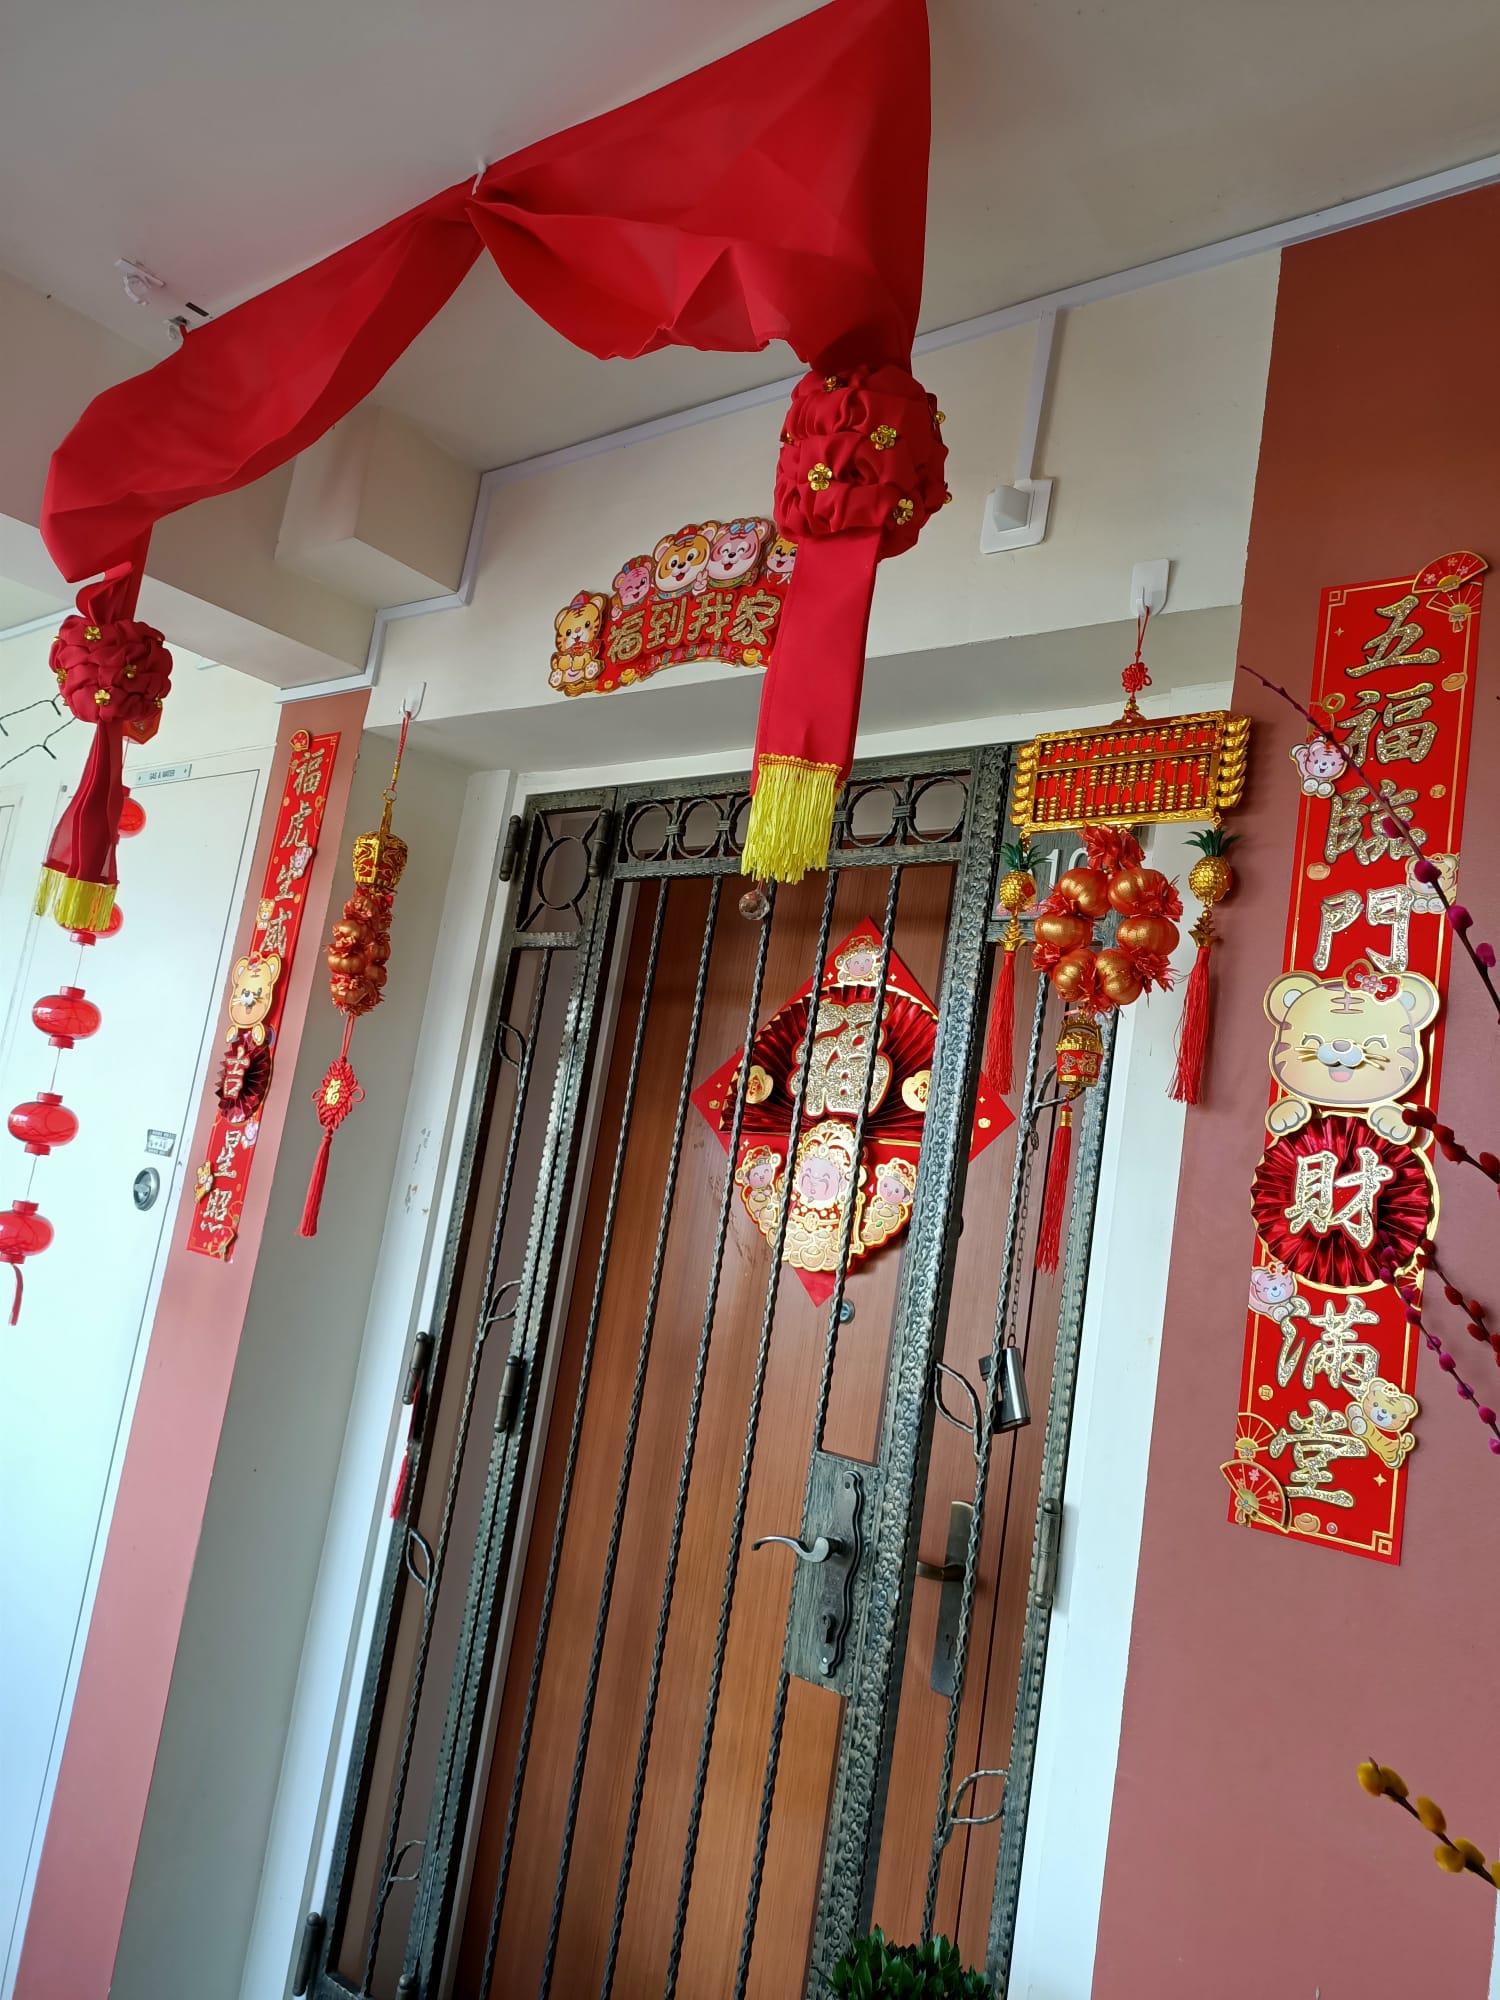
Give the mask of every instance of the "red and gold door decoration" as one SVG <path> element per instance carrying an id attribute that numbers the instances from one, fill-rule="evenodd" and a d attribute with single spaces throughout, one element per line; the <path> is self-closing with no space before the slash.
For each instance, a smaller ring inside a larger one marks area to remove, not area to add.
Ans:
<path id="1" fill-rule="evenodd" d="M 339 733 L 313 736 L 301 730 L 291 738 L 291 753 L 249 950 L 233 967 L 228 1005 L 229 1025 L 217 1086 L 218 1111 L 211 1130 L 207 1157 L 198 1167 L 187 1249 L 226 1261 L 232 1258 L 265 1102 L 270 1087 L 287 980 L 304 913 L 308 881 L 328 798 Z"/>
<path id="2" fill-rule="evenodd" d="M 1417 1334 L 1384 1270 L 1406 1271 L 1437 1224 L 1437 1193 L 1422 1133 L 1406 1123 L 1402 1105 L 1436 1102 L 1449 934 L 1431 871 L 1450 894 L 1457 879 L 1484 560 L 1464 552 L 1441 558 L 1416 576 L 1324 591 L 1311 708 L 1317 727 L 1290 752 L 1300 793 L 1295 868 L 1282 974 L 1266 992 L 1272 1086 L 1265 1151 L 1251 1188 L 1257 1234 L 1234 1456 L 1224 1465 L 1233 1522 L 1386 1561 L 1399 1561 L 1407 1460 L 1415 1447 Z"/>
<path id="3" fill-rule="evenodd" d="M 903 1235 L 910 1218 L 936 1037 L 937 1009 L 896 953 L 890 955 L 880 1024 L 875 1022 L 882 934 L 866 919 L 834 948 L 824 967 L 803 1115 L 798 1128 L 784 1255 L 815 1304 L 825 1304 L 835 1289 L 846 1199 L 855 1188 L 849 1267 Z M 742 1206 L 769 1243 L 775 1239 L 814 991 L 811 980 L 774 1012 L 751 1041 L 745 1107 L 734 1176 Z M 691 1100 L 729 1150 L 743 1050 L 737 1050 L 696 1091 Z M 975 1157 L 1014 1121 L 1012 1115 L 981 1079 L 970 1156 Z M 870 1061 L 874 1061 L 862 1145 L 856 1149 L 856 1128 Z"/>

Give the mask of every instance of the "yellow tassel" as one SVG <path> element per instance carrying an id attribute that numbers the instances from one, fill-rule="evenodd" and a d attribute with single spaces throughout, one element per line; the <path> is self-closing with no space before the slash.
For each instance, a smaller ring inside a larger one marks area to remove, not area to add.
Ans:
<path id="1" fill-rule="evenodd" d="M 102 934 L 107 930 L 116 899 L 116 885 L 75 880 L 54 869 L 44 868 L 40 878 L 35 905 L 36 915 L 41 916 L 51 913 L 59 925 L 68 930 L 79 930 Z"/>
<path id="2" fill-rule="evenodd" d="M 741 872 L 754 878 L 788 884 L 800 882 L 807 870 L 825 867 L 831 838 L 834 810 L 841 782 L 840 767 L 793 758 L 763 755 L 759 760 Z"/>

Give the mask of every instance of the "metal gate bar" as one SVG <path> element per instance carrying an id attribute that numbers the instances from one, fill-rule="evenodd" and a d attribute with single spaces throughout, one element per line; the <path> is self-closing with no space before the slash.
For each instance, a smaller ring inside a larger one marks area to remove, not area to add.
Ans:
<path id="1" fill-rule="evenodd" d="M 1019 1680 L 1009 1758 L 1006 1807 L 996 1867 L 986 1967 L 997 2000 L 1005 2000 L 1009 1979 L 1053 1597 L 1062 1501 L 1073 1415 L 1087 1280 L 1118 1017 L 1112 1014 L 1105 1023 L 1103 1062 L 1099 1083 L 1086 1094 L 1078 1147 L 1073 1211 L 1068 1230 L 1058 1331 L 1039 1488 Z"/>
<path id="2" fill-rule="evenodd" d="M 561 1839 L 559 1862 L 539 1988 L 539 2000 L 547 2000 L 551 1986 L 606 1634 L 613 1597 L 623 1525 L 633 1471 L 640 1418 L 655 1327 L 662 1275 L 690 1102 L 722 884 L 717 876 L 711 882 L 687 1041 L 667 1165 L 660 1216 L 646 1296 L 645 1309 L 588 1667 L 580 1722 Z M 659 892 L 658 911 L 664 910 L 671 885 L 664 881 Z"/>
<path id="3" fill-rule="evenodd" d="M 650 1663 L 630 1801 L 601 1991 L 610 1993 L 616 1972 L 634 1851 L 642 1808 L 662 1669 L 695 1456 L 698 1431 L 735 1185 L 733 1169 L 741 1140 L 749 1073 L 748 1053 L 758 1026 L 765 971 L 775 913 L 775 886 L 770 885 L 767 911 L 761 926 L 752 978 L 743 1048 L 746 1054 L 736 1086 L 724 1182 L 717 1219 L 704 1312 L 696 1355 L 662 1589 Z"/>
<path id="4" fill-rule="evenodd" d="M 734 2000 L 743 2000 L 750 1970 L 782 1744 L 790 1679 L 784 1662 L 779 1671 L 769 1738 L 734 1989 Z M 823 1449 L 852 1242 L 858 1178 L 852 1176 L 843 1206 L 834 1290 L 828 1305 L 823 1354 L 812 1432 L 812 1453 Z M 853 1159 L 861 1160 L 875 1072 L 875 1056 L 886 997 L 895 923 L 903 871 L 899 864 L 891 869 L 876 978 L 871 1035 L 853 1141 Z M 802 1501 L 804 1520 L 812 1492 L 812 1458 Z M 792 1615 L 789 1607 L 788 1637 Z"/>
<path id="5" fill-rule="evenodd" d="M 1019 1292 L 1020 1235 L 1027 1211 L 1032 1168 L 1040 1136 L 1040 1115 L 1047 1104 L 1036 1095 L 1049 985 L 1045 979 L 1038 981 L 1021 1096 L 1022 1112 L 1015 1147 L 990 1356 L 988 1388 L 975 1436 L 975 1476 L 953 1661 L 953 1685 L 949 1696 L 923 1914 L 922 1935 L 926 1941 L 933 1933 L 943 1854 L 952 1831 L 955 1806 L 952 1790 L 958 1733 L 966 1680 L 1000 1386 L 1000 1355 L 1014 1318 Z"/>
<path id="6" fill-rule="evenodd" d="M 495 1286 L 495 1272 L 510 1204 L 537 1037 L 552 967 L 553 951 L 542 951 L 531 1011 L 518 1064 L 516 1094 L 483 1289 L 481 1313 L 473 1343 L 437 1539 L 424 1585 L 421 1625 L 390 1808 L 376 1904 L 368 1943 L 362 1982 L 367 1989 L 372 1985 L 387 1899 L 384 1892 L 393 1879 L 399 1830 L 432 1637 L 438 1592 L 445 1563 L 486 1339 L 492 1326 L 505 1315 L 499 1303 L 509 1285 Z M 409 1536 L 415 1508 L 410 1501 L 398 1526 Z"/>
<path id="7" fill-rule="evenodd" d="M 860 1671 L 846 1704 L 811 1953 L 811 1979 L 827 1981 L 847 1942 L 871 1913 L 878 1846 L 873 1835 L 883 1816 L 895 1722 L 891 1690 L 901 1685 L 917 1554 L 913 1525 L 925 1483 L 933 1423 L 930 1393 L 936 1345 L 950 1297 L 957 1233 L 950 1223 L 961 1214 L 978 1079 L 984 980 L 1009 764 L 1008 752 L 993 748 L 975 754 L 952 898 L 938 1002 L 939 1020 L 916 1191 L 898 1291 L 897 1315 L 879 1454 L 880 1472 L 868 1538 L 871 1553 Z"/>
<path id="8" fill-rule="evenodd" d="M 603 1223 L 598 1262 L 580 1364 L 580 1371 L 516 1758 L 485 1953 L 481 1992 L 489 1992 L 519 1817 L 521 1798 L 536 1714 L 576 1470 L 625 1163 L 632 1128 L 643 1049 L 664 924 L 668 886 L 664 879 L 658 888 Z"/>
<path id="9" fill-rule="evenodd" d="M 435 1993 L 457 1886 L 463 1825 L 479 1750 L 480 1730 L 536 1399 L 538 1372 L 534 1364 L 551 1313 L 567 1201 L 557 1193 L 571 1180 L 579 1136 L 579 1112 L 599 1015 L 599 997 L 613 914 L 611 898 L 597 889 L 607 868 L 614 827 L 613 812 L 602 806 L 587 840 L 588 880 L 575 905 L 583 928 L 569 940 L 579 955 L 563 1036 L 519 1291 L 511 1355 L 517 1367 L 517 1385 L 503 1424 L 498 1415 L 481 1507 L 481 1520 L 429 1818 L 429 1848 L 424 1860 L 422 1892 L 408 1943 L 406 1977 L 417 1992 Z"/>
<path id="10" fill-rule="evenodd" d="M 674 2000 L 699 1836 L 709 1760 L 717 1717 L 730 1621 L 741 1556 L 749 1484 L 757 1441 L 766 1373 L 782 1275 L 782 1263 L 796 1177 L 794 1167 L 812 1064 L 838 878 L 837 870 L 830 867 L 813 964 L 809 1013 L 787 1142 L 787 1165 L 778 1207 L 731 1524 L 724 1579 L 691 1801 L 663 2000 Z M 748 1045 L 741 1090 L 745 1089 L 749 1070 Z M 610 1988 L 606 1983 L 600 2000 L 608 2000 Z"/>

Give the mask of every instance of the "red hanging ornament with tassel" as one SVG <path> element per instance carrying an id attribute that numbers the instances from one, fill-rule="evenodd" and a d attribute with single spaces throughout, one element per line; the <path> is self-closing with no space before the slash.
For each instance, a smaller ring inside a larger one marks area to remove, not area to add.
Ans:
<path id="1" fill-rule="evenodd" d="M 1002 853 L 1009 870 L 999 885 L 998 899 L 1009 915 L 1009 924 L 1003 937 L 982 1064 L 984 1083 L 999 1097 L 1011 1091 L 1014 1079 L 1015 998 L 1015 957 L 1024 940 L 1019 914 L 1035 902 L 1037 893 L 1033 853 L 1025 841 L 1004 847 Z"/>
<path id="2" fill-rule="evenodd" d="M 1064 1219 L 1072 1176 L 1073 1102 L 1099 1080 L 1103 1059 L 1103 1037 L 1097 1020 L 1090 1011 L 1075 1009 L 1066 1014 L 1056 1048 L 1056 1075 L 1066 1100 L 1060 1108 L 1048 1169 L 1035 1256 L 1036 1267 L 1043 1272 L 1055 1272 L 1060 1261 Z"/>
<path id="3" fill-rule="evenodd" d="M 1210 954 L 1217 939 L 1213 918 L 1213 907 L 1229 893 L 1235 877 L 1226 850 L 1240 837 L 1213 827 L 1191 838 L 1202 856 L 1188 875 L 1189 887 L 1203 905 L 1202 914 L 1189 933 L 1198 949 L 1185 994 L 1183 1016 L 1179 1027 L 1177 1060 L 1168 1093 L 1173 1100 L 1195 1106 L 1200 1100 L 1208 1037 L 1210 1010 Z"/>
<path id="4" fill-rule="evenodd" d="M 403 711 L 399 742 L 378 831 L 362 835 L 354 842 L 352 865 L 356 888 L 334 926 L 326 954 L 333 1004 L 347 1016 L 340 1052 L 327 1070 L 312 1099 L 323 1133 L 306 1196 L 299 1232 L 304 1238 L 316 1236 L 334 1135 L 366 1094 L 347 1057 L 357 1019 L 380 1004 L 387 978 L 393 901 L 408 858 L 407 844 L 391 832 L 391 820 L 411 716 Z"/>
<path id="5" fill-rule="evenodd" d="M 49 659 L 62 700 L 73 716 L 95 727 L 94 739 L 78 789 L 61 816 L 47 854 L 36 898 L 37 915 L 51 913 L 64 928 L 99 934 L 107 931 L 118 881 L 115 854 L 120 833 L 138 831 L 145 817 L 126 792 L 123 781 L 123 748 L 126 737 L 141 744 L 153 738 L 170 684 L 172 661 L 160 631 L 132 617 L 141 579 L 138 563 L 121 563 L 78 593 L 78 613 L 63 620 Z"/>

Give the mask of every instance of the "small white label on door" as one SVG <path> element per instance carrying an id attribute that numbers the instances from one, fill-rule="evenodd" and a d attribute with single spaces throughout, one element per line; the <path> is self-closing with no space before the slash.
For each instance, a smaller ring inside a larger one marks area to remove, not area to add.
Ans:
<path id="1" fill-rule="evenodd" d="M 193 765 L 189 762 L 138 770 L 128 774 L 127 785 L 132 790 L 143 787 L 178 782 L 190 777 Z"/>
<path id="2" fill-rule="evenodd" d="M 148 1129 L 145 1149 L 148 1154 L 169 1157 L 173 1155 L 178 1135 L 174 1132 L 152 1128 Z"/>

